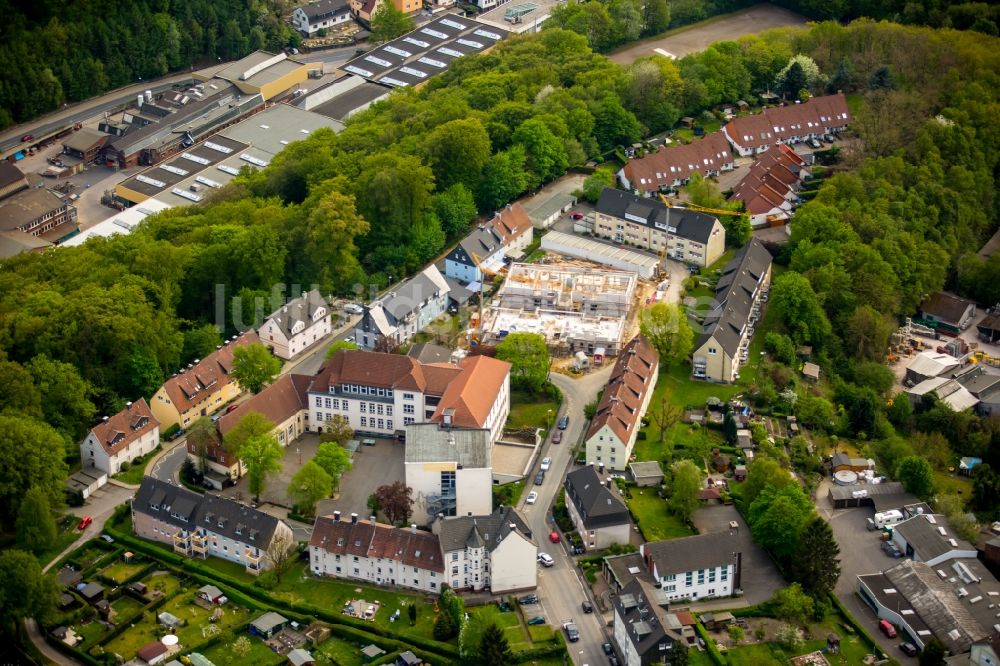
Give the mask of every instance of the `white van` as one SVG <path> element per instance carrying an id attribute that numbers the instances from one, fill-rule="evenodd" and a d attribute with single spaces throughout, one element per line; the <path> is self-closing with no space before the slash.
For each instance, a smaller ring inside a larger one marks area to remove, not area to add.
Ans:
<path id="1" fill-rule="evenodd" d="M 870 530 L 882 529 L 886 527 L 892 527 L 905 520 L 901 511 L 893 509 L 885 512 L 877 513 L 871 518 L 867 518 L 867 529 Z"/>

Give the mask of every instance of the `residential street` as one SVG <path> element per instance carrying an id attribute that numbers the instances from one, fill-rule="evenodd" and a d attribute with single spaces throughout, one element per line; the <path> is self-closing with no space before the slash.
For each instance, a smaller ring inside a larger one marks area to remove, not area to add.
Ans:
<path id="1" fill-rule="evenodd" d="M 575 445 L 582 439 L 585 422 L 583 408 L 607 382 L 612 366 L 608 366 L 576 380 L 555 372 L 551 376 L 552 382 L 563 392 L 564 402 L 558 416 L 568 415 L 569 424 L 561 444 L 554 445 L 549 442 L 543 456 L 552 457 L 552 466 L 542 486 L 528 485 L 524 494 L 533 489 L 540 494 L 534 506 L 525 506 L 523 498 L 518 508 L 525 516 L 541 551 L 549 553 L 556 562 L 552 568 L 539 567 L 537 594 L 549 624 L 559 628 L 563 621 L 572 618 L 576 623 L 580 633 L 580 642 L 567 644 L 569 653 L 575 663 L 594 666 L 605 663 L 607 659 L 600 646 L 608 640 L 604 625 L 608 618 L 603 618 L 599 612 L 584 615 L 580 603 L 589 597 L 582 576 L 562 544 L 552 544 L 547 538 L 554 524 L 550 519 L 549 507 L 553 504 L 558 492 L 562 492 L 565 475 L 573 466 Z M 530 483 L 536 468 L 528 477 Z"/>

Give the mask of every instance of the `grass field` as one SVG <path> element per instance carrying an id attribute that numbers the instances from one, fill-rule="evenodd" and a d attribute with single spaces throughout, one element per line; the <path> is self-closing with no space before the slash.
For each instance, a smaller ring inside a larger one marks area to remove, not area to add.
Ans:
<path id="1" fill-rule="evenodd" d="M 314 656 L 325 655 L 333 663 L 342 666 L 360 666 L 365 663 L 364 657 L 360 654 L 361 647 L 346 641 L 335 638 L 331 638 L 323 643 L 314 650 L 312 652 Z M 377 639 L 373 644 L 378 645 Z"/>
<path id="2" fill-rule="evenodd" d="M 381 604 L 373 623 L 383 628 L 390 628 L 401 634 L 432 638 L 434 618 L 434 602 L 418 595 L 404 594 L 376 588 L 360 587 L 358 583 L 327 579 L 318 579 L 312 576 L 304 564 L 297 564 L 284 575 L 280 584 L 270 592 L 272 596 L 293 602 L 302 601 L 332 611 L 339 611 L 347 601 L 363 598 L 368 601 L 377 601 Z M 417 604 L 419 618 L 413 627 L 409 623 L 405 606 L 411 603 Z M 401 621 L 390 623 L 389 618 L 396 609 L 401 609 Z"/>
<path id="3" fill-rule="evenodd" d="M 155 591 L 159 591 L 162 596 L 171 597 L 181 588 L 181 581 L 176 577 L 169 573 L 158 574 L 154 570 L 140 581 L 145 584 L 150 592 Z"/>
<path id="4" fill-rule="evenodd" d="M 970 478 L 950 474 L 944 471 L 934 471 L 934 483 L 936 492 L 943 494 L 956 494 L 966 501 L 971 497 L 972 487 Z"/>
<path id="5" fill-rule="evenodd" d="M 263 641 L 255 637 L 249 637 L 250 650 L 245 654 L 237 654 L 233 648 L 234 641 L 215 645 L 201 654 L 218 666 L 224 665 L 245 666 L 274 666 L 287 663 L 287 659 L 281 655 L 272 652 Z"/>
<path id="6" fill-rule="evenodd" d="M 135 562 L 127 563 L 123 561 L 118 561 L 102 569 L 100 573 L 114 581 L 118 584 L 122 584 L 126 580 L 132 576 L 138 574 L 144 567 L 148 566 L 148 562 Z"/>
<path id="7" fill-rule="evenodd" d="M 512 390 L 510 412 L 506 426 L 511 429 L 532 428 L 548 429 L 550 423 L 549 418 L 553 419 L 550 425 L 554 425 L 559 406 L 556 402 L 546 397 L 533 396 L 523 391 Z M 548 413 L 551 409 L 551 417 Z"/>
<path id="8" fill-rule="evenodd" d="M 650 488 L 643 489 L 632 488 L 632 497 L 626 502 L 638 520 L 641 533 L 647 541 L 670 539 L 692 535 L 696 533 L 667 511 L 666 502 L 656 494 L 654 490 Z"/>
<path id="9" fill-rule="evenodd" d="M 124 620 L 132 617 L 142 609 L 143 604 L 132 598 L 127 596 L 123 596 L 111 603 L 111 605 L 117 615 L 115 619 L 115 623 L 119 624 Z"/>
<path id="10" fill-rule="evenodd" d="M 723 654 L 727 659 L 730 666 L 764 666 L 777 665 L 785 663 L 777 658 L 768 644 L 758 644 L 726 650 Z"/>

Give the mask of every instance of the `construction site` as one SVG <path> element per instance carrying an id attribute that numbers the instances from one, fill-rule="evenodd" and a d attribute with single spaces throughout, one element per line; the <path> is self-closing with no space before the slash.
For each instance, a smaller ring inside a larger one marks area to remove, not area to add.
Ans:
<path id="1" fill-rule="evenodd" d="M 924 366 L 934 365 L 955 366 L 948 374 L 954 374 L 970 364 L 990 368 L 991 374 L 1000 374 L 1000 345 L 996 344 L 999 338 L 995 335 L 994 325 L 1000 326 L 1000 309 L 995 307 L 987 310 L 972 326 L 956 335 L 954 331 L 930 321 L 906 318 L 902 326 L 890 336 L 890 348 L 885 360 L 896 375 L 897 388 L 904 389 L 917 383 L 924 378 L 925 371 Z"/>
<path id="2" fill-rule="evenodd" d="M 605 269 L 581 262 L 577 264 L 511 264 L 507 272 L 507 278 L 483 316 L 484 339 L 489 342 L 498 343 L 511 333 L 526 332 L 542 334 L 554 353 L 571 354 L 582 352 L 595 357 L 595 362 L 600 362 L 604 356 L 615 356 L 631 330 L 630 313 L 634 312 L 639 299 L 638 276 L 632 272 Z"/>

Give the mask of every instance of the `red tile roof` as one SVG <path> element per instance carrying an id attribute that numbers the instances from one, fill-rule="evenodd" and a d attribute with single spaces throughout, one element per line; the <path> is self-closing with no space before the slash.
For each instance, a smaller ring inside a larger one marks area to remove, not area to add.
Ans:
<path id="1" fill-rule="evenodd" d="M 443 414 L 446 409 L 454 410 L 452 420 L 453 425 L 472 428 L 481 428 L 485 426 L 488 415 L 509 374 L 511 366 L 509 363 L 485 356 L 475 356 L 462 359 L 460 373 L 448 385 L 438 405 L 432 420 L 438 422 L 443 420 Z"/>
<path id="2" fill-rule="evenodd" d="M 495 214 L 491 222 L 492 227 L 501 238 L 504 245 L 508 246 L 515 240 L 532 229 L 533 224 L 527 213 L 519 203 L 513 203 Z"/>
<path id="3" fill-rule="evenodd" d="M 191 368 L 167 380 L 162 387 L 166 392 L 175 408 L 182 414 L 209 396 L 214 394 L 230 383 L 229 373 L 232 367 L 233 352 L 236 347 L 260 342 L 255 330 L 249 330 L 241 335 L 238 339 L 217 350 Z"/>
<path id="4" fill-rule="evenodd" d="M 248 412 L 259 412 L 276 425 L 280 424 L 293 416 L 299 411 L 308 408 L 307 391 L 312 380 L 312 376 L 293 374 L 286 374 L 280 376 L 275 382 L 250 399 L 244 402 L 236 409 L 220 417 L 216 425 L 220 434 L 224 435 L 236 425 Z"/>
<path id="5" fill-rule="evenodd" d="M 626 443 L 630 440 L 632 432 L 638 427 L 641 416 L 640 409 L 658 368 L 658 354 L 643 337 L 638 336 L 624 346 L 619 354 L 588 432 L 588 440 L 606 425 L 614 432 L 621 442 Z"/>
<path id="6" fill-rule="evenodd" d="M 405 565 L 442 573 L 444 568 L 439 538 L 431 533 L 411 528 L 404 529 L 366 520 L 352 523 L 350 519 L 335 520 L 335 516 L 323 516 L 316 519 L 309 545 L 319 547 L 330 553 L 339 555 L 389 559 Z"/>
<path id="7" fill-rule="evenodd" d="M 110 457 L 114 455 L 142 436 L 157 428 L 158 424 L 144 398 L 142 398 L 125 409 L 93 427 L 90 432 L 101 445 Z"/>
<path id="8" fill-rule="evenodd" d="M 709 171 L 720 171 L 723 165 L 734 161 L 728 141 L 722 132 L 713 132 L 689 144 L 664 147 L 657 151 L 638 159 L 630 160 L 622 170 L 633 188 L 644 191 L 656 190 L 662 185 L 670 185 L 676 180 L 686 180 L 696 171 L 704 175 Z"/>
<path id="9" fill-rule="evenodd" d="M 743 148 L 758 148 L 810 134 L 819 134 L 848 125 L 851 119 L 845 97 L 842 93 L 812 98 L 804 103 L 768 108 L 758 114 L 734 118 L 724 128 L 726 134 L 733 143 Z"/>
<path id="10" fill-rule="evenodd" d="M 734 189 L 729 200 L 743 201 L 747 211 L 752 215 L 760 215 L 768 212 L 777 207 L 786 207 L 788 193 L 798 190 L 798 185 L 804 173 L 805 163 L 795 151 L 786 145 L 780 144 L 760 155 L 751 166 L 747 174 Z"/>

